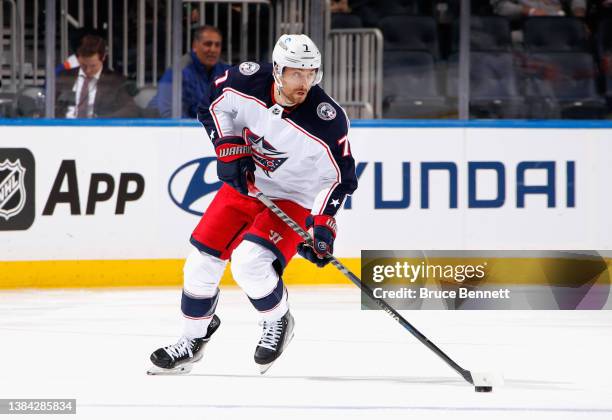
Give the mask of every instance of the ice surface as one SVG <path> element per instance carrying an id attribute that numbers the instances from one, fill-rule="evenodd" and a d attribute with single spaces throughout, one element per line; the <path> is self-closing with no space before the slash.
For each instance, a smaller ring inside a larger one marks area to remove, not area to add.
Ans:
<path id="1" fill-rule="evenodd" d="M 256 313 L 240 289 L 223 289 L 217 312 L 223 323 L 206 350 L 203 361 L 187 376 L 146 376 L 149 354 L 158 347 L 175 342 L 181 330 L 179 289 L 0 291 L 0 398 L 77 398 L 77 415 L 55 416 L 51 418 L 86 419 L 338 419 L 438 419 L 450 414 L 453 419 L 514 419 L 526 415 L 534 419 L 612 419 L 612 311 L 403 311 L 403 315 L 461 365 L 473 371 L 499 371 L 505 376 L 505 385 L 489 394 L 478 393 L 384 312 L 360 310 L 360 293 L 352 286 L 341 288 L 290 288 L 290 305 L 296 321 L 295 338 L 285 353 L 264 376 L 259 375 L 252 357 L 260 332 Z M 19 416 L 38 419 L 45 416 Z"/>

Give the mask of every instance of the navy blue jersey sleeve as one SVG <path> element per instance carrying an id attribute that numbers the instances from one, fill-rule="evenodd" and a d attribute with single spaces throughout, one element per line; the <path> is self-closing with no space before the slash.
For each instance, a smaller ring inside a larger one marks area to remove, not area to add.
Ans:
<path id="1" fill-rule="evenodd" d="M 343 109 L 333 102 L 325 102 L 326 106 L 333 107 L 336 113 L 333 121 L 325 121 L 330 124 L 323 124 L 323 128 L 318 130 L 317 137 L 325 143 L 327 149 L 319 161 L 323 169 L 327 168 L 327 175 L 324 180 L 327 187 L 320 191 L 315 200 L 312 210 L 313 214 L 322 214 L 334 216 L 341 207 L 347 195 L 351 195 L 358 187 L 358 183 L 355 168 L 355 162 L 352 154 L 348 136 L 349 124 Z M 329 110 L 330 115 L 333 115 L 333 111 Z M 320 123 L 316 125 L 321 127 Z"/>
<path id="2" fill-rule="evenodd" d="M 223 130 L 228 124 L 224 115 L 223 105 L 219 106 L 217 105 L 224 100 L 223 93 L 224 87 L 228 86 L 231 80 L 231 74 L 235 68 L 230 68 L 222 75 L 211 82 L 209 94 L 202 99 L 198 106 L 197 114 L 197 118 L 204 127 L 211 141 L 213 141 L 219 137 L 224 136 Z"/>
<path id="3" fill-rule="evenodd" d="M 347 195 L 350 195 L 357 189 L 358 185 L 355 168 L 355 162 L 351 153 L 348 134 L 336 141 L 336 146 L 332 149 L 334 158 L 339 168 L 340 176 L 340 181 L 336 188 L 332 189 L 327 200 L 323 204 L 323 209 L 322 214 L 334 216 L 343 203 Z"/>
<path id="4" fill-rule="evenodd" d="M 199 104 L 197 116 L 199 121 L 203 124 L 211 140 L 228 135 L 234 135 L 233 122 L 238 107 L 229 91 L 239 92 L 262 99 L 268 94 L 272 79 L 272 68 L 270 64 L 264 63 L 245 62 L 230 68 L 212 82 L 210 86 L 210 94 Z"/>
<path id="5" fill-rule="evenodd" d="M 316 198 L 313 207 L 313 214 L 323 214 L 333 216 L 338 212 L 347 196 L 352 194 L 358 188 L 358 183 L 355 170 L 355 162 L 350 150 L 350 146 L 347 133 L 334 141 L 325 141 L 329 146 L 333 168 L 336 173 L 336 179 L 330 179 L 330 185 L 319 193 Z M 322 161 L 326 160 L 323 157 Z"/>

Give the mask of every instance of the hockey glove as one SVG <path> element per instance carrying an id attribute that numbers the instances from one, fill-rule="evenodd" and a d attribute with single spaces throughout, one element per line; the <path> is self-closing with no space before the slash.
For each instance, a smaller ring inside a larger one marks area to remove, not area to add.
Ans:
<path id="1" fill-rule="evenodd" d="M 326 215 L 319 215 L 315 216 L 309 215 L 306 220 L 306 225 L 307 229 L 311 229 L 311 234 L 313 238 L 313 244 L 302 243 L 298 245 L 298 253 L 304 258 L 322 268 L 332 260 L 328 255 L 333 253 L 333 244 L 336 236 L 337 228 L 335 220 L 333 217 Z"/>
<path id="2" fill-rule="evenodd" d="M 246 195 L 248 194 L 247 185 L 247 175 L 255 171 L 255 166 L 252 157 L 251 147 L 245 143 L 245 140 L 239 136 L 227 136 L 219 138 L 214 142 L 215 150 L 217 157 L 217 174 L 219 179 L 228 184 L 241 193 Z"/>

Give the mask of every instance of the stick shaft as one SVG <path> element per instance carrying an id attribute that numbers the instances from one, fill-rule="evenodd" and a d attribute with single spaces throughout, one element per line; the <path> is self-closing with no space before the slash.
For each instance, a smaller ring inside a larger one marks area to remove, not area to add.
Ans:
<path id="1" fill-rule="evenodd" d="M 415 327 L 404 318 L 393 308 L 383 300 L 374 296 L 373 290 L 332 255 L 328 254 L 331 259 L 330 263 L 340 271 L 365 294 L 375 303 L 422 343 L 437 355 L 468 382 L 473 385 L 473 379 L 470 371 L 464 369 L 439 348 Z M 253 195 L 284 222 L 290 227 L 307 243 L 312 243 L 312 237 L 296 222 L 281 209 L 268 197 L 260 191 L 249 181 L 249 192 Z"/>

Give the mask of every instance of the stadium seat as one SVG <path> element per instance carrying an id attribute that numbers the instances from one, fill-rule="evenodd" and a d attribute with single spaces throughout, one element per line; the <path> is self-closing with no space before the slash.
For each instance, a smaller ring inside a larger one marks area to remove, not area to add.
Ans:
<path id="1" fill-rule="evenodd" d="M 608 18 L 600 21 L 598 25 L 597 38 L 597 50 L 601 56 L 607 52 L 612 52 L 612 18 Z"/>
<path id="2" fill-rule="evenodd" d="M 471 16 L 478 15 L 492 15 L 493 11 L 491 7 L 490 0 L 471 0 Z M 459 17 L 460 13 L 460 8 L 461 0 L 438 0 L 437 3 L 447 3 L 449 12 L 455 17 Z"/>
<path id="3" fill-rule="evenodd" d="M 472 52 L 470 66 L 470 113 L 472 118 L 525 118 L 525 102 L 520 92 L 516 68 L 513 54 L 508 52 Z M 458 98 L 458 55 L 450 56 L 447 74 L 447 96 L 451 98 Z"/>
<path id="4" fill-rule="evenodd" d="M 145 118 L 160 118 L 159 111 L 158 111 L 155 106 L 150 106 L 151 101 L 157 92 L 157 88 L 153 86 L 147 86 L 140 88 L 134 99 L 135 103 L 139 109 L 141 116 Z"/>
<path id="5" fill-rule="evenodd" d="M 0 92 L 0 118 L 9 118 L 14 116 L 14 110 L 15 94 L 6 92 Z"/>
<path id="6" fill-rule="evenodd" d="M 570 17 L 532 17 L 525 20 L 524 27 L 524 43 L 527 50 L 532 52 L 545 51 L 582 51 L 586 52 L 590 51 L 589 42 L 589 37 L 585 23 L 581 19 Z"/>
<path id="7" fill-rule="evenodd" d="M 402 15 L 415 15 L 419 14 L 418 0 L 378 0 L 376 1 L 368 2 L 359 8 L 359 12 L 363 21 L 365 27 L 378 27 L 381 19 L 387 16 Z"/>
<path id="8" fill-rule="evenodd" d="M 604 93 L 607 98 L 612 99 L 612 51 L 603 53 L 600 57 L 600 69 L 602 74 L 604 85 Z"/>
<path id="9" fill-rule="evenodd" d="M 385 118 L 414 118 L 441 117 L 448 113 L 448 106 L 445 99 L 440 93 L 435 68 L 433 56 L 429 52 L 409 51 L 384 51 L 384 72 L 383 113 Z"/>
<path id="10" fill-rule="evenodd" d="M 526 56 L 525 71 L 526 96 L 528 96 L 530 105 L 530 117 L 535 118 L 548 118 L 558 116 L 562 118 L 591 119 L 602 118 L 605 111 L 605 101 L 598 93 L 596 87 L 597 71 L 591 54 L 578 52 L 552 52 L 550 53 L 531 53 Z"/>
<path id="11" fill-rule="evenodd" d="M 359 28 L 363 27 L 363 23 L 360 16 L 355 14 L 341 13 L 331 13 L 331 29 L 340 29 Z"/>
<path id="12" fill-rule="evenodd" d="M 472 51 L 510 51 L 512 47 L 510 24 L 507 18 L 500 16 L 471 16 L 470 21 L 471 30 L 470 43 Z M 459 39 L 460 29 L 459 20 L 453 22 L 452 35 L 452 51 L 455 52 L 459 50 Z"/>
<path id="13" fill-rule="evenodd" d="M 45 116 L 45 93 L 44 88 L 35 86 L 28 86 L 19 91 L 16 97 L 16 101 L 15 112 L 18 117 L 39 118 Z"/>
<path id="14" fill-rule="evenodd" d="M 380 22 L 380 27 L 383 33 L 385 50 L 399 50 L 426 51 L 430 53 L 437 59 L 439 55 L 438 39 L 436 23 L 432 17 L 418 16 L 399 15 L 385 17 Z"/>
<path id="15" fill-rule="evenodd" d="M 603 78 L 605 94 L 607 98 L 612 99 L 612 18 L 606 18 L 599 21 L 598 26 L 596 42 L 598 55 L 600 62 L 600 68 Z"/>

